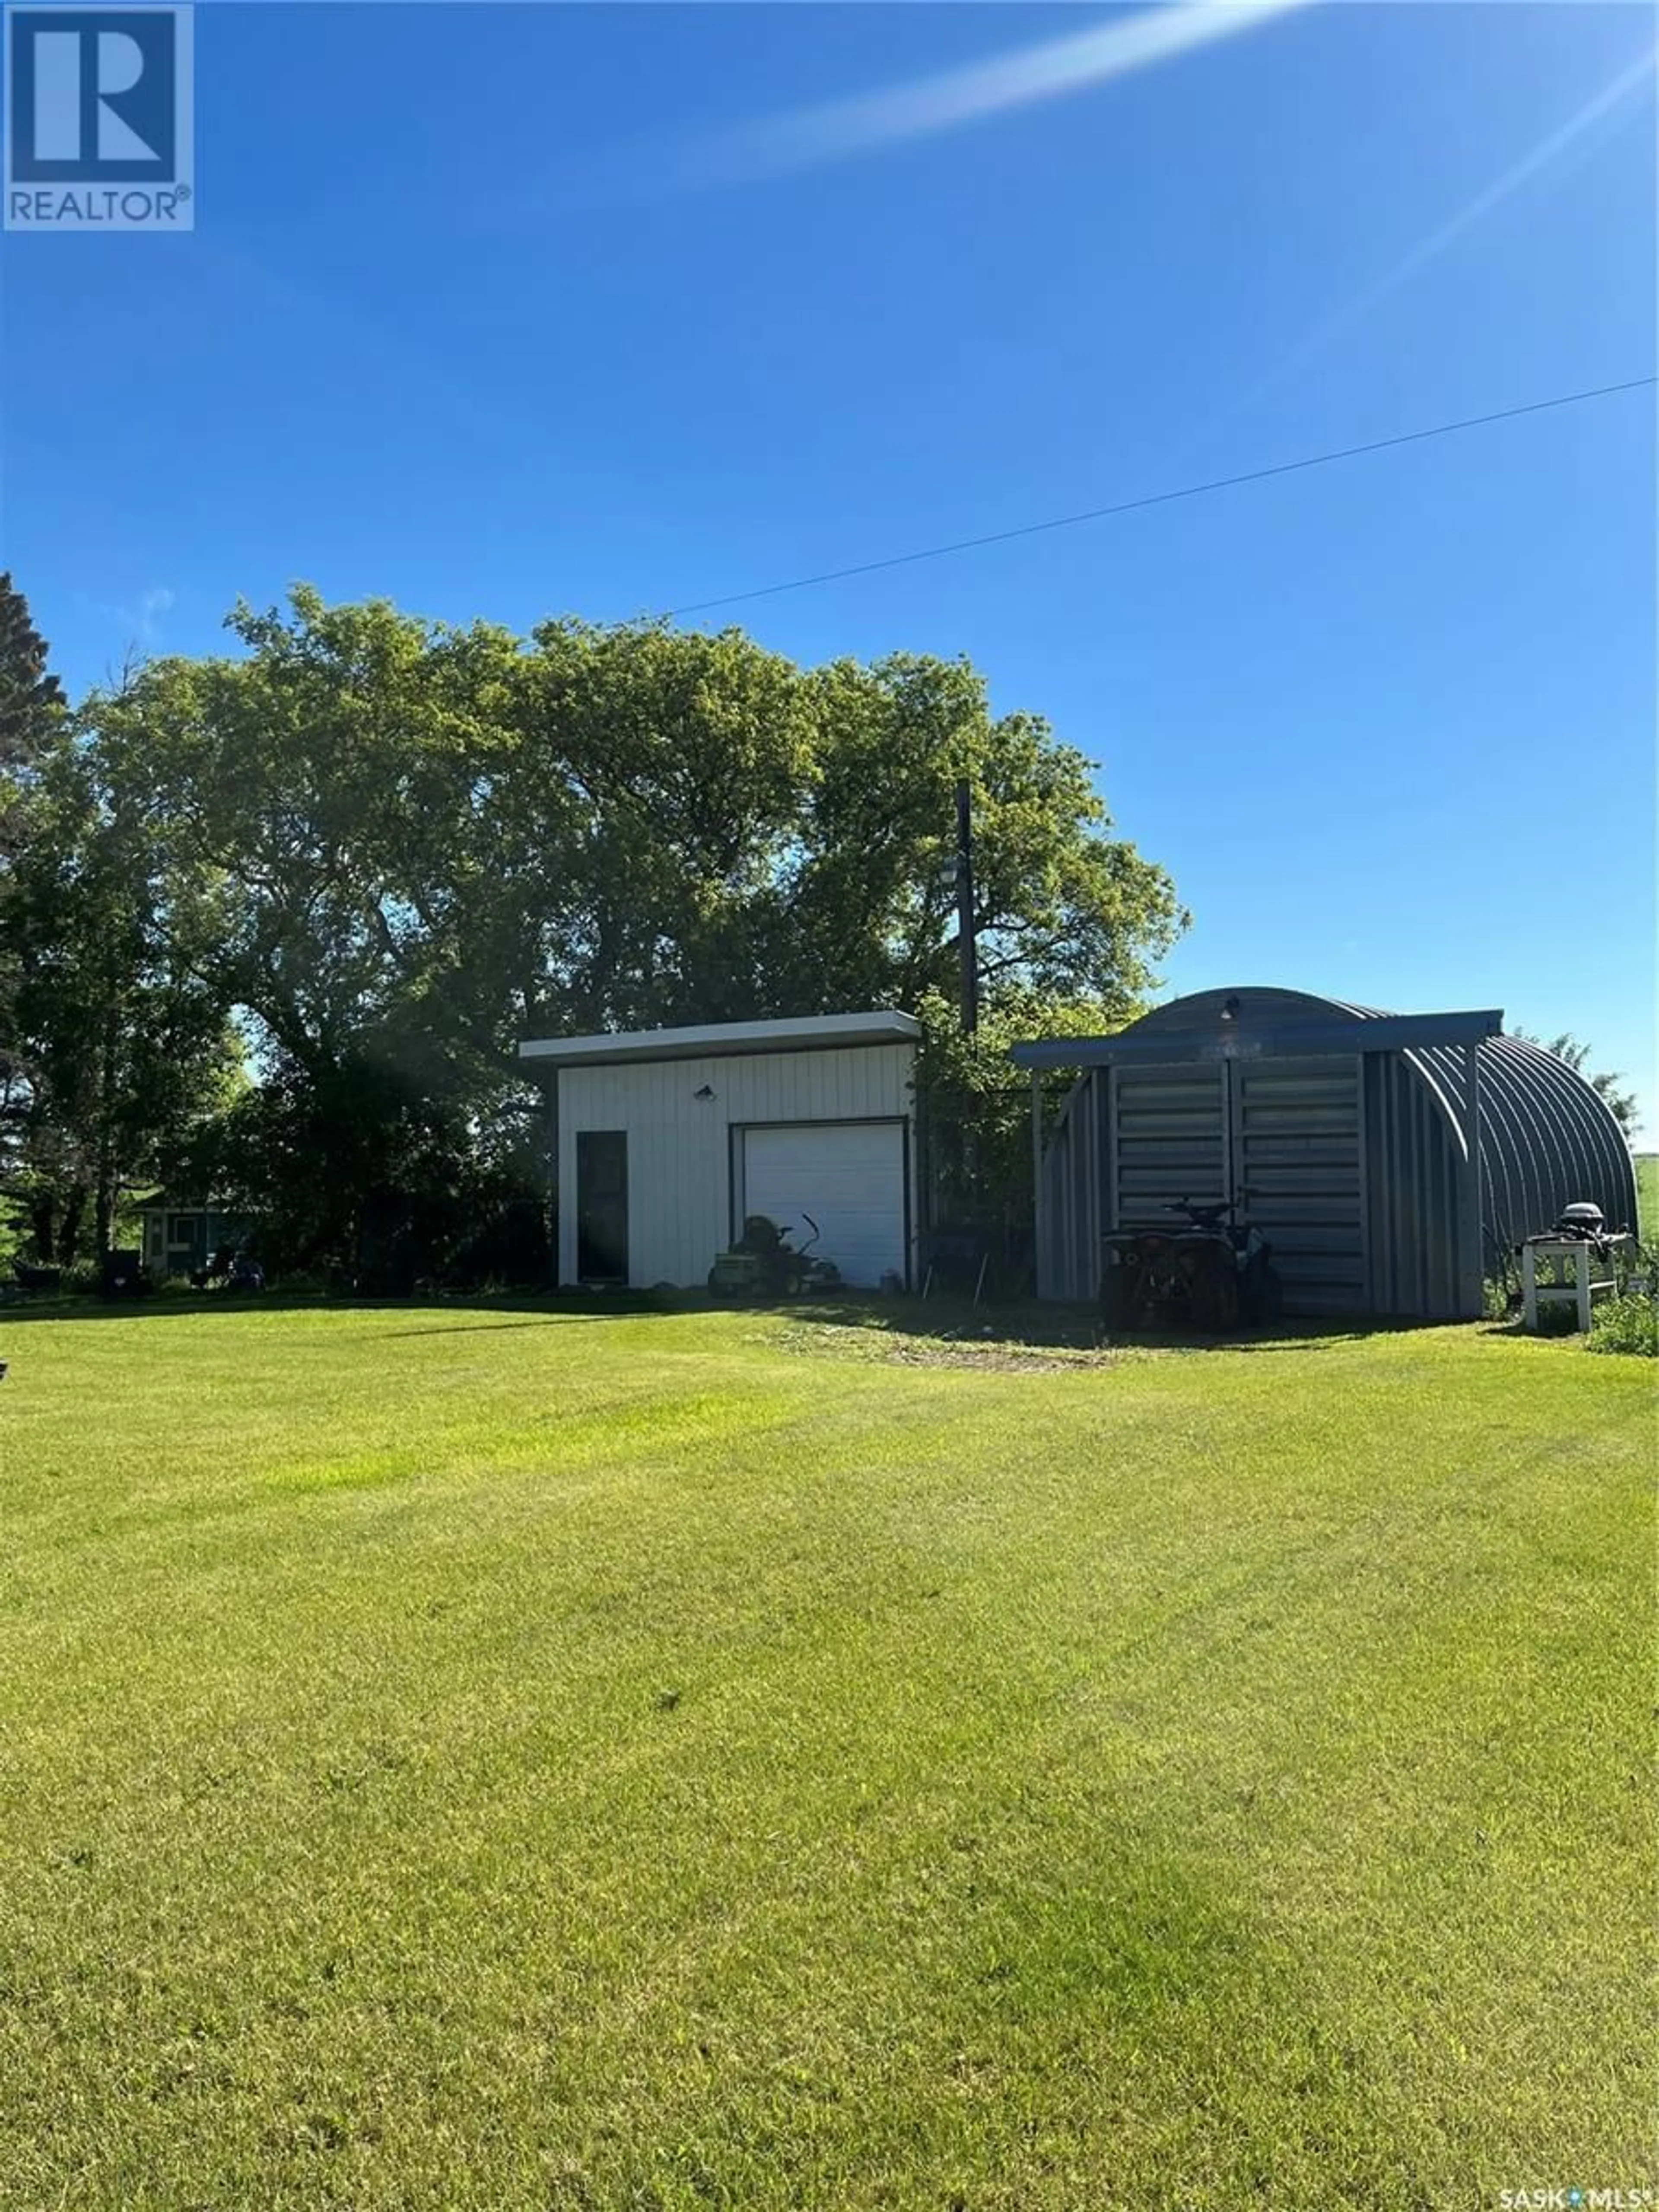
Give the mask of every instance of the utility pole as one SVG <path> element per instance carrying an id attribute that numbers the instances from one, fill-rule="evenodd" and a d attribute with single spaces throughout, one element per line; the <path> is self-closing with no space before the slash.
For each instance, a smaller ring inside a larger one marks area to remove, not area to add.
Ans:
<path id="1" fill-rule="evenodd" d="M 959 945 L 962 1033 L 972 1036 L 977 1028 L 978 981 L 975 939 L 970 785 L 967 779 L 958 780 L 956 788 L 957 842 L 956 883 Z"/>

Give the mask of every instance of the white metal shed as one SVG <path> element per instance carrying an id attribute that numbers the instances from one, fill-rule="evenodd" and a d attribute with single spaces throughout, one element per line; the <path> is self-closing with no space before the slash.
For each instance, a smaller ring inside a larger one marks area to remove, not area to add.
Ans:
<path id="1" fill-rule="evenodd" d="M 906 1014 L 873 1012 L 525 1042 L 519 1058 L 547 1085 L 555 1121 L 558 1193 L 558 1281 L 701 1286 L 717 1251 L 730 1245 L 747 1214 L 760 1212 L 799 1231 L 804 1213 L 818 1222 L 817 1252 L 837 1265 L 848 1285 L 875 1288 L 890 1271 L 908 1285 L 914 1273 L 915 1156 L 913 1075 L 919 1024 Z"/>

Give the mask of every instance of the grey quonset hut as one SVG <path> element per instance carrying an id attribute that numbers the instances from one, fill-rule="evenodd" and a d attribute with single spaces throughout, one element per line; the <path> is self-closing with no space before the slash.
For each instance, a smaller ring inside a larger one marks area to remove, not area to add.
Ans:
<path id="1" fill-rule="evenodd" d="M 1113 1038 L 1046 1040 L 1014 1047 L 1013 1060 L 1031 1071 L 1037 1168 L 1037 1286 L 1043 1297 L 1091 1300 L 1098 1292 L 1102 1235 L 1169 1221 L 1173 1200 L 1230 1199 L 1273 1243 L 1290 1313 L 1472 1317 L 1481 1311 L 1483 1277 L 1497 1273 L 1504 1249 L 1553 1224 L 1565 1204 L 1583 1199 L 1600 1205 L 1612 1226 L 1635 1225 L 1632 1160 L 1616 1120 L 1590 1084 L 1541 1048 L 1501 1033 L 1501 1014 L 1491 1010 L 1398 1017 L 1296 991 L 1241 987 L 1193 994 L 1158 1008 Z M 1055 1067 L 1083 1070 L 1053 1128 L 1044 1128 L 1040 1073 Z"/>

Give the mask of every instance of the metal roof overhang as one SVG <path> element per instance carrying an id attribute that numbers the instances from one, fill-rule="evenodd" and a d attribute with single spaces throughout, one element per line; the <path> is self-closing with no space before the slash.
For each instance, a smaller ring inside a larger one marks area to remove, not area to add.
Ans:
<path id="1" fill-rule="evenodd" d="M 1013 1045 L 1010 1055 L 1016 1064 L 1030 1069 L 1075 1068 L 1133 1062 L 1158 1065 L 1275 1056 L 1308 1056 L 1417 1049 L 1427 1047 L 1476 1043 L 1502 1032 L 1501 1011 L 1480 1010 L 1352 1018 L 1341 1018 L 1257 1026 L 1235 1021 L 1194 1030 L 1158 1030 L 1142 1035 L 1136 1024 L 1118 1036 L 1029 1041 Z"/>
<path id="2" fill-rule="evenodd" d="M 520 1042 L 517 1055 L 531 1073 L 574 1066 L 915 1043 L 922 1034 L 915 1018 L 898 1012 L 877 1012 L 739 1022 Z"/>

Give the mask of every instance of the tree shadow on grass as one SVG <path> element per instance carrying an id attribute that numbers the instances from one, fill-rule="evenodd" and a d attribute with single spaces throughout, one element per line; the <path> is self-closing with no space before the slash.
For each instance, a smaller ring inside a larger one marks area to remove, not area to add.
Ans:
<path id="1" fill-rule="evenodd" d="M 641 1316 L 695 1304 L 690 1298 L 678 1302 L 645 1293 L 591 1294 L 561 1291 L 453 1292 L 422 1291 L 401 1297 L 332 1296 L 319 1292 L 286 1294 L 277 1291 L 252 1294 L 208 1291 L 187 1296 L 162 1293 L 136 1298 L 104 1299 L 94 1295 L 36 1297 L 0 1303 L 0 1335 L 21 1324 L 70 1321 L 155 1321 L 236 1314 L 337 1313 L 527 1315 L 534 1319 L 495 1324 L 502 1327 L 526 1327 Z M 387 1333 L 410 1335 L 448 1333 L 450 1329 L 488 1329 L 490 1321 L 480 1319 Z"/>
<path id="2" fill-rule="evenodd" d="M 1478 1333 L 1483 1337 L 1545 1344 L 1570 1345 L 1584 1342 L 1583 1333 L 1577 1328 L 1576 1320 L 1571 1327 L 1528 1328 L 1523 1316 L 1517 1315 L 1501 1320 L 1490 1320 L 1480 1325 Z"/>
<path id="3" fill-rule="evenodd" d="M 407 1338 L 711 1313 L 746 1314 L 904 1340 L 1105 1354 L 1137 1348 L 1188 1352 L 1307 1352 L 1444 1324 L 1407 1317 L 1297 1318 L 1219 1336 L 1172 1331 L 1110 1335 L 1093 1306 L 1024 1300 L 975 1304 L 967 1296 L 862 1295 L 854 1292 L 815 1300 L 715 1301 L 702 1290 L 648 1291 L 532 1290 L 474 1292 L 423 1291 L 402 1297 L 331 1296 L 319 1292 L 156 1294 L 144 1298 L 105 1300 L 89 1295 L 27 1297 L 0 1304 L 0 1337 L 22 1324 L 68 1321 L 155 1321 L 214 1316 L 325 1313 L 407 1316 L 410 1326 L 385 1331 L 386 1337 Z M 1512 1333 L 1494 1325 L 1486 1334 Z"/>
<path id="4" fill-rule="evenodd" d="M 905 1297 L 870 1299 L 843 1298 L 767 1308 L 817 1326 L 858 1329 L 896 1339 L 929 1340 L 971 1346 L 1012 1346 L 1032 1350 L 1113 1352 L 1139 1348 L 1190 1352 L 1304 1352 L 1370 1340 L 1376 1336 L 1445 1325 L 1410 1317 L 1340 1316 L 1282 1319 L 1268 1326 L 1216 1335 L 1174 1331 L 1109 1334 L 1097 1310 L 1091 1306 L 1023 1301 L 1014 1304 L 974 1304 L 967 1298 Z"/>

